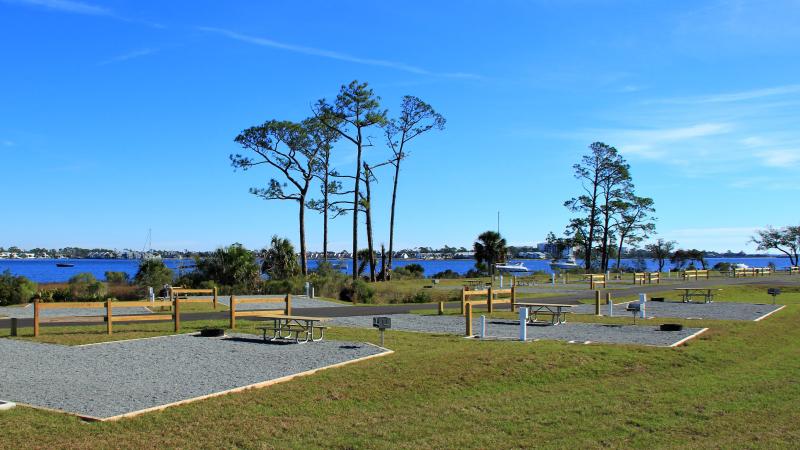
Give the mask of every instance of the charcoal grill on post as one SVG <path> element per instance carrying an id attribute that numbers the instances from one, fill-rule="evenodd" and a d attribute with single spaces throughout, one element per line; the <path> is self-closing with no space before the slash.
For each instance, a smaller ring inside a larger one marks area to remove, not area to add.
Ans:
<path id="1" fill-rule="evenodd" d="M 640 303 L 634 302 L 627 304 L 626 311 L 631 312 L 633 316 L 633 321 L 635 325 L 636 322 L 636 316 L 640 313 L 641 309 L 641 307 Z"/>

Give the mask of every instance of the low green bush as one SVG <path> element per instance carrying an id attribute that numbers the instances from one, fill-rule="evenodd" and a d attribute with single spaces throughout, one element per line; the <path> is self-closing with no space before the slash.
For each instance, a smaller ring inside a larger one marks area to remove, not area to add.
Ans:
<path id="1" fill-rule="evenodd" d="M 360 279 L 352 281 L 348 281 L 341 289 L 339 293 L 339 299 L 345 301 L 352 301 L 355 299 L 356 302 L 365 303 L 373 303 L 375 292 L 374 288 L 365 281 Z"/>
<path id="2" fill-rule="evenodd" d="M 5 306 L 10 305 L 27 303 L 33 298 L 36 293 L 37 288 L 37 284 L 22 276 L 15 276 L 10 273 L 11 272 L 7 270 L 0 275 L 0 306 Z"/>
<path id="3" fill-rule="evenodd" d="M 125 284 L 129 283 L 130 277 L 128 273 L 125 272 L 107 271 L 104 274 L 106 282 L 110 284 L 114 284 L 118 285 Z"/>
<path id="4" fill-rule="evenodd" d="M 81 273 L 70 278 L 69 283 L 70 300 L 100 300 L 104 298 L 107 292 L 107 286 L 95 278 L 93 274 L 89 273 Z"/>

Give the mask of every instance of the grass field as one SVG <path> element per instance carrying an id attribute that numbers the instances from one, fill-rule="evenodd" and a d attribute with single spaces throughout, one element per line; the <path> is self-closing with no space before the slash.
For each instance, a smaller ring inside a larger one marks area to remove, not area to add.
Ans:
<path id="1" fill-rule="evenodd" d="M 390 356 L 312 375 L 267 388 L 202 401 L 113 423 L 85 423 L 71 416 L 20 407 L 0 414 L 3 432 L 0 448 L 78 448 L 87 447 L 120 448 L 164 447 L 171 448 L 381 447 L 426 448 L 590 447 L 707 448 L 792 448 L 800 441 L 800 343 L 800 293 L 790 292 L 778 298 L 790 306 L 762 322 L 726 322 L 692 321 L 693 325 L 712 326 L 711 330 L 682 348 L 671 349 L 610 345 L 573 345 L 557 342 L 484 342 L 456 337 L 396 332 L 387 333 L 386 346 L 397 352 Z M 101 327 L 47 329 L 40 341 L 76 344 L 106 340 Z M 116 326 L 114 338 L 135 338 L 169 333 L 169 324 L 137 324 Z M 375 330 L 332 329 L 329 338 L 376 342 Z M 763 287 L 737 291 L 735 301 L 763 301 Z M 199 328 L 213 323 L 186 322 L 187 327 Z M 252 330 L 255 324 L 242 321 L 242 331 Z M 610 320 L 588 316 L 581 320 Z"/>

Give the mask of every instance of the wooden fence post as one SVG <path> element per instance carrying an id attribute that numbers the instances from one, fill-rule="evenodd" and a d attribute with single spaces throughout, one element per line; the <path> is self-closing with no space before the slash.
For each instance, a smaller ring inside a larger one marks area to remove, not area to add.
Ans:
<path id="1" fill-rule="evenodd" d="M 490 286 L 487 291 L 487 310 L 489 314 L 493 314 L 493 290 L 491 286 Z"/>
<path id="2" fill-rule="evenodd" d="M 113 318 L 112 303 L 110 300 L 106 300 L 106 310 L 107 330 L 107 334 L 110 335 L 113 333 Z"/>
<path id="3" fill-rule="evenodd" d="M 472 323 L 472 304 L 467 302 L 465 309 L 466 336 L 470 337 L 473 336 Z"/>
<path id="4" fill-rule="evenodd" d="M 10 335 L 13 336 L 17 336 L 18 334 L 18 319 L 16 318 L 12 318 L 10 319 L 11 323 L 11 328 Z"/>
<path id="5" fill-rule="evenodd" d="M 438 315 L 443 315 L 444 313 L 444 303 L 443 301 L 439 301 L 438 304 Z"/>
<path id="6" fill-rule="evenodd" d="M 174 300 L 173 308 L 174 312 L 173 314 L 174 324 L 174 331 L 177 332 L 180 330 L 180 306 L 179 299 L 176 297 Z"/>
<path id="7" fill-rule="evenodd" d="M 600 305 L 601 293 L 598 289 L 595 292 L 595 315 L 599 316 L 601 315 L 600 310 Z"/>
<path id="8" fill-rule="evenodd" d="M 232 294 L 231 293 L 229 303 L 230 303 L 229 307 L 230 319 L 230 329 L 235 329 L 236 300 L 234 295 Z"/>
<path id="9" fill-rule="evenodd" d="M 291 304 L 291 294 L 287 292 L 285 299 L 285 309 L 284 311 L 285 315 L 291 315 L 292 311 Z"/>
<path id="10" fill-rule="evenodd" d="M 40 314 L 39 299 L 34 299 L 34 337 L 38 337 L 39 335 L 39 326 Z"/>
<path id="11" fill-rule="evenodd" d="M 465 310 L 466 290 L 466 287 L 462 287 L 461 296 L 461 312 L 460 310 L 461 315 L 465 315 L 466 311 Z"/>
<path id="12" fill-rule="evenodd" d="M 513 284 L 511 290 L 511 312 L 515 312 L 516 294 L 516 284 Z"/>
<path id="13" fill-rule="evenodd" d="M 215 286 L 213 289 L 213 306 L 215 310 L 217 309 L 218 299 L 218 288 Z"/>

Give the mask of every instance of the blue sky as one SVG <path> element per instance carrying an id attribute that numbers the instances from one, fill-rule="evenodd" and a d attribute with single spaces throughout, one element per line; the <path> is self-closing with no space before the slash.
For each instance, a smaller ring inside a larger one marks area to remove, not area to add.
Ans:
<path id="1" fill-rule="evenodd" d="M 234 173 L 227 156 L 239 150 L 232 139 L 243 129 L 270 119 L 302 120 L 316 99 L 334 97 L 340 85 L 354 79 L 368 81 L 392 114 L 405 94 L 421 96 L 448 119 L 447 128 L 414 141 L 401 176 L 396 237 L 397 247 L 469 245 L 479 232 L 496 227 L 496 212 L 501 210 L 501 230 L 512 245 L 540 242 L 548 231 L 562 231 L 569 215 L 561 204 L 579 191 L 571 168 L 592 141 L 603 141 L 620 149 L 631 164 L 638 193 L 656 199 L 659 237 L 677 240 L 681 246 L 721 250 L 753 249 L 746 241 L 756 227 L 797 224 L 800 158 L 800 4 L 796 1 L 534 1 L 392 2 L 322 1 L 288 2 L 0 0 L 0 156 L 4 213 L 0 228 L 0 246 L 91 246 L 140 248 L 152 227 L 154 248 L 209 249 L 239 241 L 252 248 L 264 246 L 275 233 L 297 241 L 296 204 L 261 200 L 247 193 L 249 186 L 263 186 L 273 174 L 264 168 Z M 383 172 L 374 192 L 376 243 L 388 242 L 388 209 L 391 175 Z M 350 249 L 348 217 L 332 223 L 331 247 Z M 340 171 L 353 171 L 353 148 L 343 143 L 334 152 Z M 321 249 L 321 220 L 311 213 L 307 225 L 310 249 Z M 378 145 L 366 153 L 368 161 L 383 161 L 387 149 Z"/>

